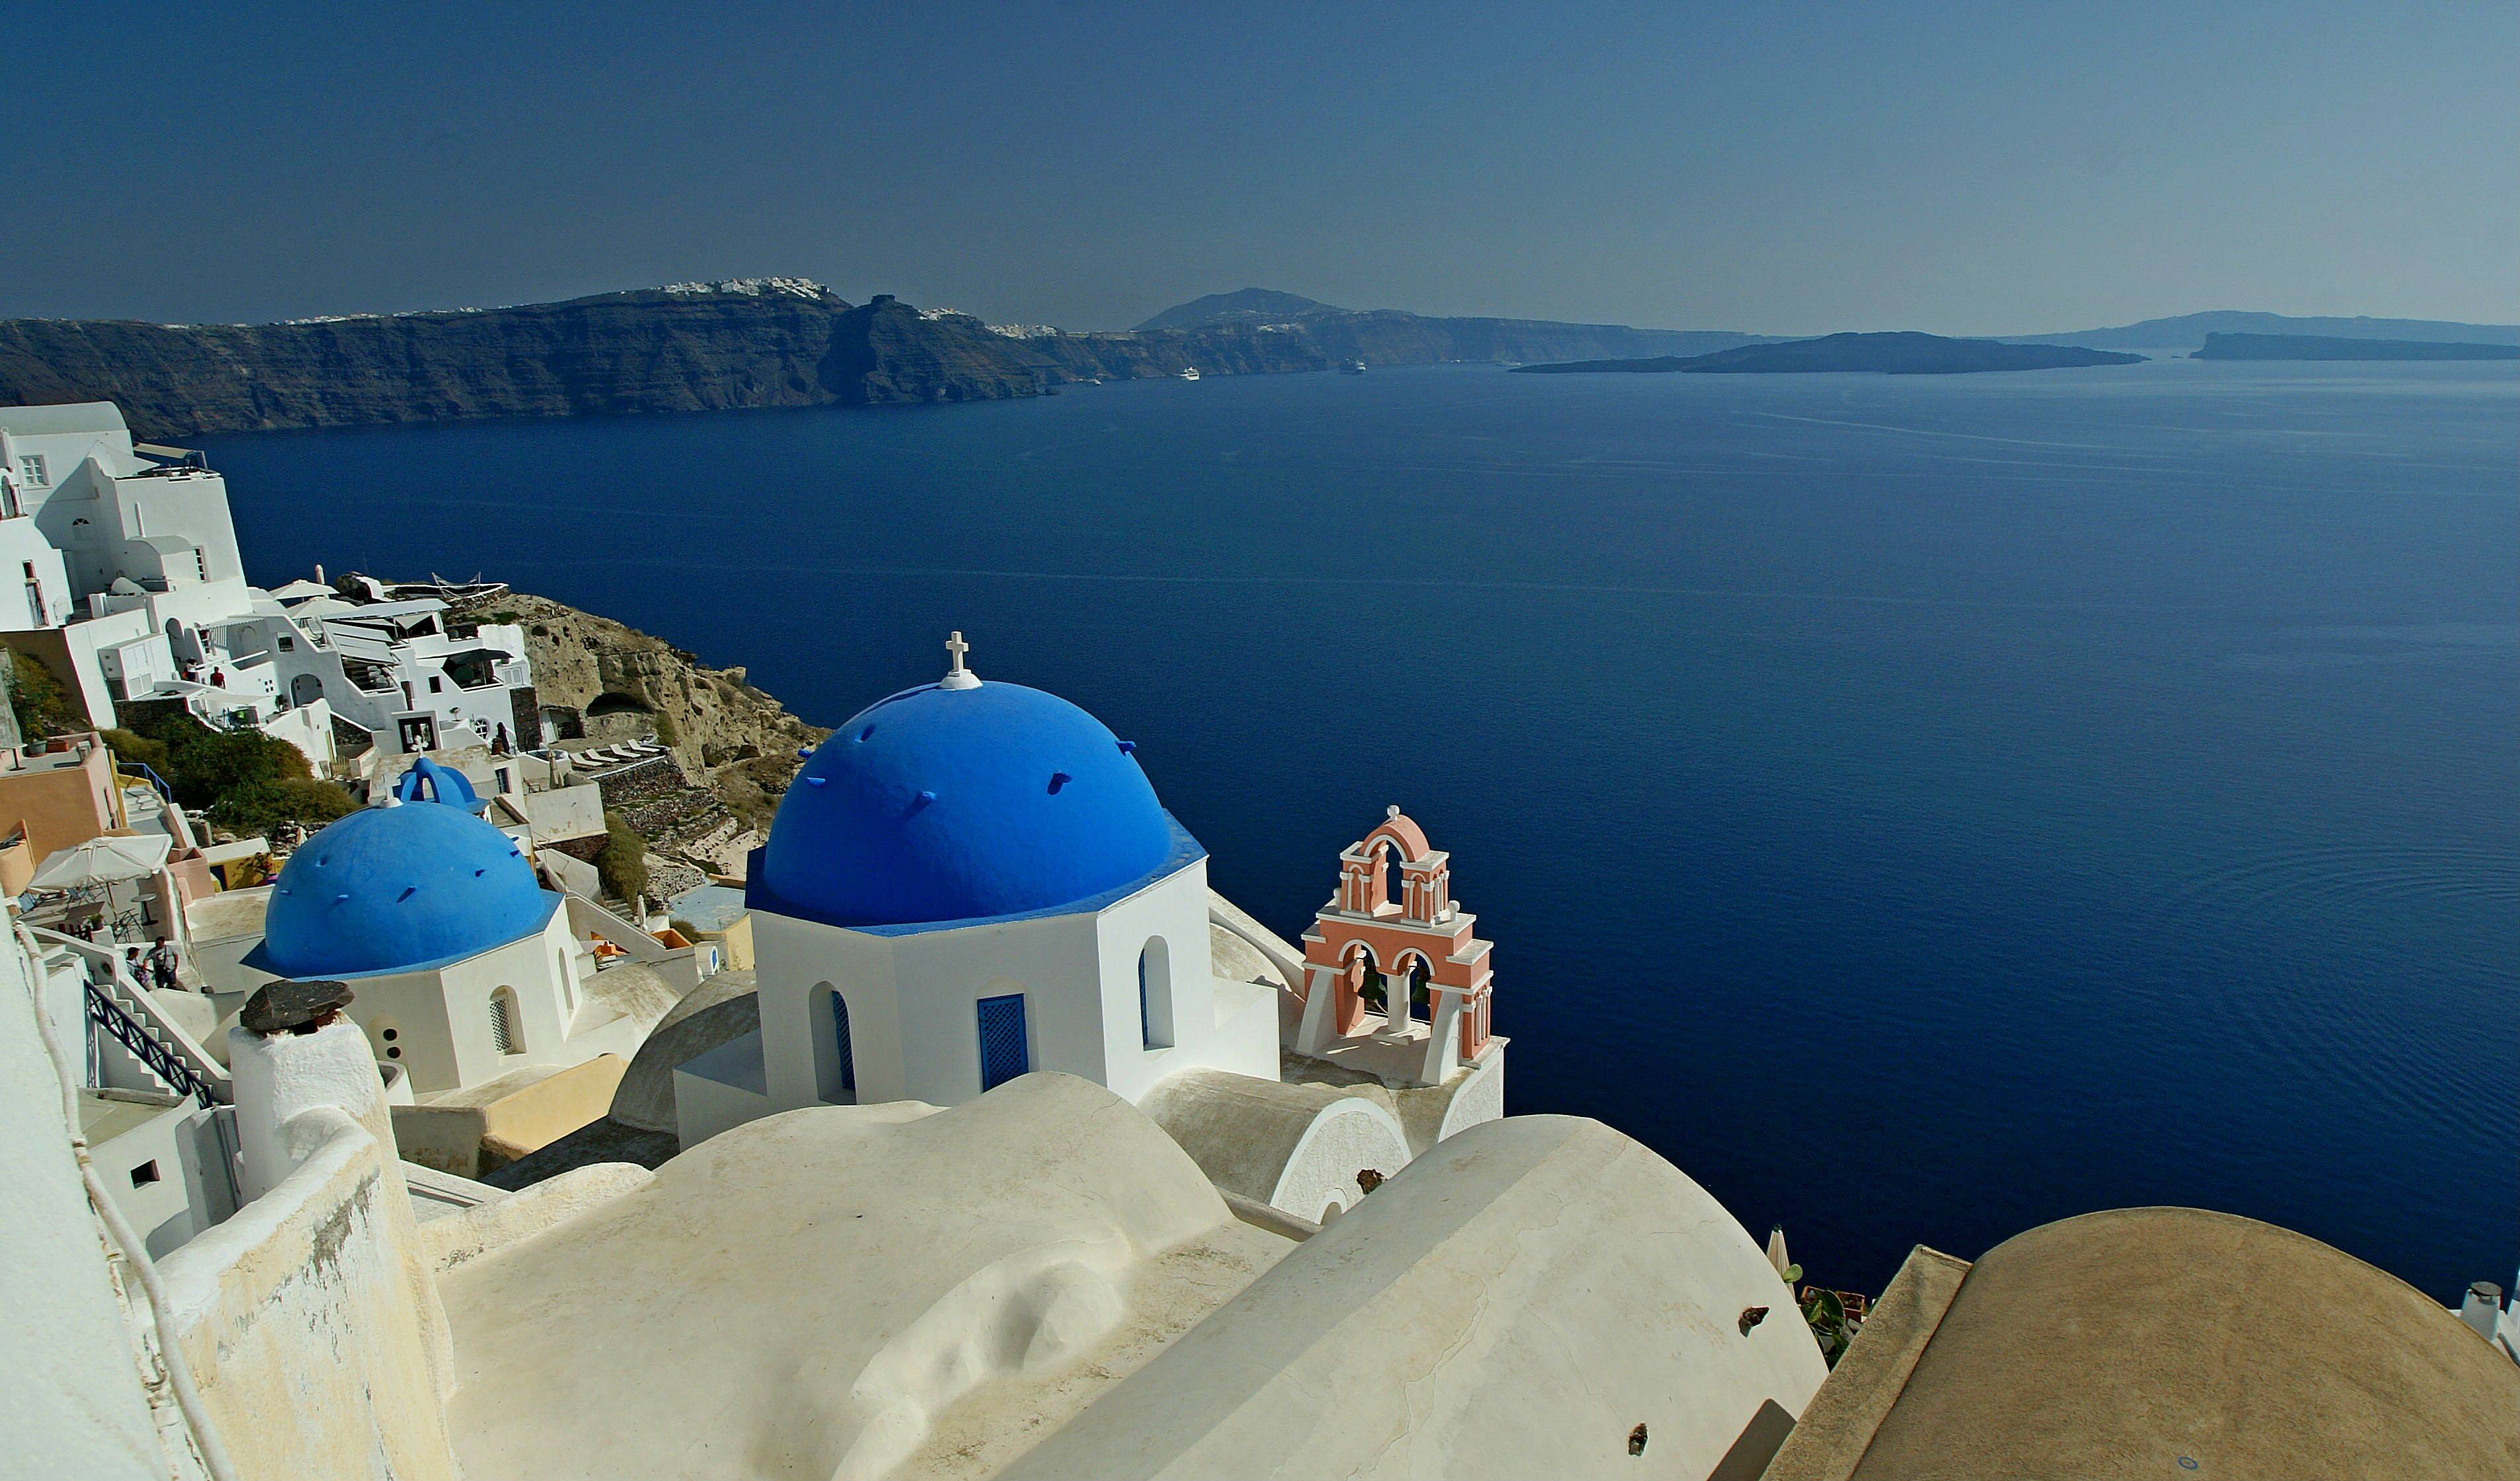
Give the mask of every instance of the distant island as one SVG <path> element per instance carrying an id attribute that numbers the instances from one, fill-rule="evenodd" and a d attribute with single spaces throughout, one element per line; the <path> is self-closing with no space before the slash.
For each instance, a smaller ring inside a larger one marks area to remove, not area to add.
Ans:
<path id="1" fill-rule="evenodd" d="M 1847 372 L 1914 375 L 1969 374 L 2140 363 L 2144 356 L 2062 345 L 2010 343 L 1993 340 L 1953 338 L 1914 332 L 1845 333 L 1809 339 L 1748 345 L 1691 357 L 1662 357 L 1577 361 L 1515 367 L 1516 373 L 1541 374 L 1648 373 L 1718 374 L 1782 374 Z"/>
<path id="2" fill-rule="evenodd" d="M 2213 335 L 2304 336 L 2362 340 L 2448 341 L 2520 345 L 2520 326 L 2427 320 L 2326 316 L 2289 316 L 2258 311 L 2218 310 L 2146 320 L 2111 328 L 1999 337 L 2009 342 L 2070 344 L 2092 348 L 2144 350 L 2194 349 Z"/>
<path id="3" fill-rule="evenodd" d="M 2520 344 L 2342 337 L 2312 336 L 2217 333 L 2208 335 L 2203 346 L 2191 354 L 2191 359 L 2265 361 L 2474 361 L 2520 360 Z"/>

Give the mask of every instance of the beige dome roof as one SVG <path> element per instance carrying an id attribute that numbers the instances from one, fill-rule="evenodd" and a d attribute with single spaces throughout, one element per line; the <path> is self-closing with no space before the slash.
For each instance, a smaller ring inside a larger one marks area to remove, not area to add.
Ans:
<path id="1" fill-rule="evenodd" d="M 2044 1226 L 2004 1241 L 1971 1266 L 1920 1248 L 1812 1408 L 1770 1477 L 2044 1476 L 2363 1477 L 2520 1476 L 2520 1369 L 2432 1299 L 2386 1273 L 2306 1235 L 2241 1217 L 2182 1207 L 2103 1211 Z"/>

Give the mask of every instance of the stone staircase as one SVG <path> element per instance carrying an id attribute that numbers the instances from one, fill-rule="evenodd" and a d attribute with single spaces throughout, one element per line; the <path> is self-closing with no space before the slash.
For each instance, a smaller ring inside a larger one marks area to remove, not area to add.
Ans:
<path id="1" fill-rule="evenodd" d="M 28 926 L 28 933 L 43 953 L 47 971 L 75 971 L 86 982 L 89 1013 L 107 1039 L 105 1048 L 124 1073 L 146 1076 L 148 1088 L 194 1097 L 205 1103 L 233 1103 L 233 1089 L 228 1071 L 127 972 L 119 952 L 52 930 Z"/>

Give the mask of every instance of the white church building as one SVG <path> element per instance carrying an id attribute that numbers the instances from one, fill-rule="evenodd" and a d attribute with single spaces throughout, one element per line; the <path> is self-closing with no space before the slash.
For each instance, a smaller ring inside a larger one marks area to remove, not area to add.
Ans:
<path id="1" fill-rule="evenodd" d="M 684 1144 L 758 1115 L 811 1104 L 910 1100 L 953 1105 L 1032 1070 L 1058 1070 L 1098 1082 L 1133 1102 L 1180 1071 L 1206 1068 L 1268 1081 L 1278 1079 L 1279 1007 L 1273 987 L 1216 977 L 1211 965 L 1206 852 L 1162 807 L 1126 742 L 1079 707 L 1037 689 L 981 680 L 963 663 L 960 637 L 943 680 L 878 701 L 833 733 L 795 777 L 748 875 L 761 1032 L 686 1070 Z"/>
<path id="2" fill-rule="evenodd" d="M 747 873 L 760 1025 L 674 1070 L 676 1132 L 687 1149 L 740 1123 L 809 1105 L 905 1101 L 956 1105 L 1030 1071 L 1059 1071 L 1095 1082 L 1149 1113 L 1229 1191 L 1311 1220 L 1339 1213 L 1447 1134 L 1502 1113 L 1502 1041 L 1480 1037 L 1467 1055 L 1453 1013 L 1416 1022 L 1405 1006 L 1364 1019 L 1348 1010 L 1293 1055 L 1309 984 L 1297 950 L 1269 936 L 1247 949 L 1219 920 L 1230 908 L 1209 890 L 1206 851 L 1162 806 L 1127 741 L 1076 705 L 1034 688 L 977 677 L 956 633 L 942 679 L 878 701 L 849 720 L 804 761 Z M 1222 970 L 1220 941 L 1262 970 Z M 1482 954 L 1475 997 L 1482 1026 L 1487 979 Z M 1404 1117 L 1399 1097 L 1420 1098 Z"/>
<path id="3" fill-rule="evenodd" d="M 254 979 L 340 979 L 354 989 L 348 1017 L 365 1033 L 379 1064 L 399 1067 L 403 1099 L 420 1100 L 488 1083 L 521 1070 L 565 1068 L 606 1054 L 634 1055 L 658 1011 L 626 1012 L 611 993 L 595 990 L 596 971 L 572 930 L 563 896 L 544 888 L 518 844 L 472 811 L 477 799 L 460 774 L 423 758 L 400 779 L 390 798 L 332 823 L 292 853 L 272 889 L 260 942 L 242 963 Z"/>

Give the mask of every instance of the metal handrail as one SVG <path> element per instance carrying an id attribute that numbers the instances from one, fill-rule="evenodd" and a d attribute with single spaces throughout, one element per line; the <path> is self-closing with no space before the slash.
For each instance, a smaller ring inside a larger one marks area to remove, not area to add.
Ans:
<path id="1" fill-rule="evenodd" d="M 148 783 L 169 804 L 175 802 L 171 785 L 147 763 L 117 756 L 113 758 L 118 772 L 125 776 L 133 776 Z"/>
<path id="2" fill-rule="evenodd" d="M 21 927 L 40 945 L 68 953 L 85 964 L 89 988 L 104 991 L 119 1010 L 141 1022 L 153 1038 L 178 1055 L 196 1078 L 217 1090 L 229 1081 L 225 1070 L 182 1025 L 166 1015 L 145 989 L 125 971 L 119 953 L 55 930 L 31 926 Z"/>
<path id="3" fill-rule="evenodd" d="M 84 985 L 88 1016 L 178 1093 L 192 1095 L 204 1109 L 215 1105 L 211 1087 L 177 1053 L 159 1041 L 91 980 Z"/>

